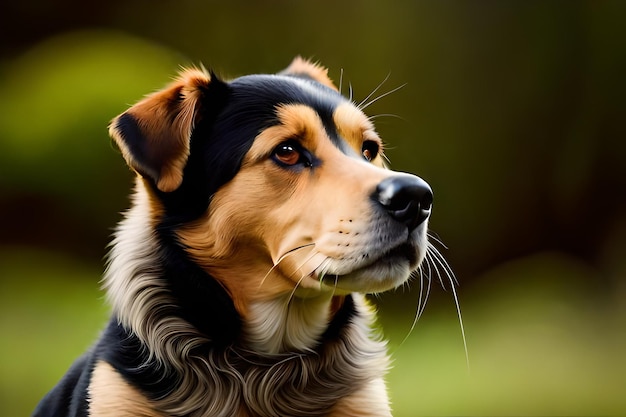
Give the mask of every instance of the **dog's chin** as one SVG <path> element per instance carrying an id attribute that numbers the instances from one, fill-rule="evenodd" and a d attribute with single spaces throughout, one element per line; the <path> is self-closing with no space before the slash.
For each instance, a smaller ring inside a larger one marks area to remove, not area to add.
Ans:
<path id="1" fill-rule="evenodd" d="M 387 291 L 395 288 L 401 285 L 410 278 L 411 274 L 415 271 L 421 262 L 423 257 L 422 252 L 409 245 L 402 245 L 384 254 L 372 262 L 362 266 L 358 266 L 351 271 L 338 274 L 334 274 L 329 271 L 323 280 L 326 285 L 331 286 L 337 291 L 368 293 L 377 293 Z"/>
<path id="2" fill-rule="evenodd" d="M 396 264 L 392 266 L 374 265 L 356 270 L 348 274 L 337 276 L 336 285 L 336 289 L 340 291 L 350 292 L 371 293 L 378 293 L 390 290 L 397 287 L 406 281 L 410 276 L 412 271 L 409 267 L 407 261 L 403 264 Z"/>

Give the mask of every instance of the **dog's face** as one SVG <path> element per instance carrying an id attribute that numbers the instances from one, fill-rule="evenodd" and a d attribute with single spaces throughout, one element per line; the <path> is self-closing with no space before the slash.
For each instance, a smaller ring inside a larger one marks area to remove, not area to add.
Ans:
<path id="1" fill-rule="evenodd" d="M 173 236 L 190 256 L 228 290 L 241 311 L 249 301 L 267 299 L 286 294 L 308 298 L 321 293 L 380 292 L 401 285 L 419 265 L 425 254 L 427 242 L 426 230 L 432 199 L 430 187 L 418 177 L 389 170 L 384 167 L 383 145 L 370 120 L 362 111 L 338 92 L 322 68 L 298 59 L 282 74 L 245 76 L 226 84 L 198 70 L 188 70 L 168 88 L 148 97 L 114 120 L 110 130 L 130 166 L 142 176 L 148 189 L 154 224 L 170 228 Z"/>

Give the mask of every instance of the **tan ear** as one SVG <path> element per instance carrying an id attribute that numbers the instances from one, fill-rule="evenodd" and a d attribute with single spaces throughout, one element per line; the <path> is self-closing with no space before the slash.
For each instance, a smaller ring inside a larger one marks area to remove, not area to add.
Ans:
<path id="1" fill-rule="evenodd" d="M 281 74 L 304 77 L 309 78 L 338 91 L 338 89 L 328 75 L 328 69 L 316 63 L 310 61 L 299 56 L 297 56 L 287 68 L 279 73 Z"/>
<path id="2" fill-rule="evenodd" d="M 211 80 L 209 74 L 197 69 L 188 69 L 182 71 L 177 79 L 165 88 L 148 96 L 114 119 L 109 126 L 109 133 L 119 147 L 128 165 L 141 175 L 151 178 L 162 192 L 171 192 L 179 187 L 183 179 L 183 171 L 190 153 L 190 139 L 198 114 L 198 110 L 201 99 Z"/>

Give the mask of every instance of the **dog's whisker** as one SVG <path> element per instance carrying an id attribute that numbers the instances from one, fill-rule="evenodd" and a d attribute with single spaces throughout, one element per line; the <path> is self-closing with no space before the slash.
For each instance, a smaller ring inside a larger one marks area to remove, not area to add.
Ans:
<path id="1" fill-rule="evenodd" d="M 349 95 L 348 99 L 351 103 L 353 100 L 353 88 L 351 83 L 349 83 Z"/>
<path id="2" fill-rule="evenodd" d="M 451 279 L 450 283 L 451 285 L 452 292 L 454 299 L 460 327 L 463 341 L 465 356 L 468 373 L 470 370 L 470 364 L 467 344 L 465 330 L 461 312 L 460 305 L 457 293 L 454 284 Z"/>
<path id="3" fill-rule="evenodd" d="M 396 118 L 402 120 L 404 120 L 404 118 L 398 115 L 390 113 L 380 113 L 382 114 L 377 114 L 369 116 L 368 115 L 368 119 L 372 121 L 379 118 L 384 117 L 389 117 Z"/>
<path id="4" fill-rule="evenodd" d="M 328 268 L 331 261 L 329 258 L 324 258 L 316 268 L 319 272 L 318 273 L 318 281 L 322 284 L 324 279 L 326 276 L 328 272 Z"/>
<path id="5" fill-rule="evenodd" d="M 441 239 L 438 234 L 430 230 L 427 233 L 429 240 L 433 240 L 434 241 L 438 244 L 442 246 L 443 248 L 447 250 L 448 248 L 445 244 Z"/>
<path id="6" fill-rule="evenodd" d="M 362 109 L 361 105 L 362 106 L 382 87 L 389 78 L 391 74 L 391 72 L 389 72 L 383 80 L 365 97 L 362 101 L 357 104 L 357 108 Z"/>
<path id="7" fill-rule="evenodd" d="M 343 78 L 344 74 L 344 70 L 342 67 L 340 70 L 340 76 L 338 90 L 340 95 L 342 94 Z"/>
<path id="8" fill-rule="evenodd" d="M 301 272 L 301 276 L 298 280 L 294 286 L 293 290 L 290 293 L 288 297 L 286 303 L 288 307 L 291 303 L 291 301 L 295 298 L 295 294 L 298 288 L 307 275 Z"/>
<path id="9" fill-rule="evenodd" d="M 430 244 L 429 245 L 429 249 L 437 262 L 442 268 L 446 275 L 450 278 L 450 282 L 454 284 L 458 285 L 458 281 L 448 262 L 447 261 L 436 247 Z"/>
<path id="10" fill-rule="evenodd" d="M 384 93 L 361 106 L 359 106 L 359 109 L 363 111 L 364 110 L 371 105 L 381 99 L 399 90 L 408 84 L 405 83 L 385 93 Z"/>
<path id="11" fill-rule="evenodd" d="M 419 277 L 419 284 L 420 288 L 415 313 L 410 327 L 406 335 L 400 343 L 400 346 L 406 342 L 414 330 L 424 311 L 430 294 L 431 284 L 430 274 L 431 274 L 430 262 L 428 260 L 421 265 L 416 272 Z M 424 290 L 424 280 L 428 281 L 428 284 Z M 428 269 L 424 269 L 424 263 Z"/>
<path id="12" fill-rule="evenodd" d="M 261 288 L 270 274 L 273 272 L 286 257 L 296 252 L 297 251 L 308 247 L 315 246 L 314 242 L 311 243 L 299 246 L 289 250 L 284 254 L 278 258 L 278 259 L 265 275 L 260 282 L 258 288 Z"/>
<path id="13" fill-rule="evenodd" d="M 416 273 L 419 278 L 419 283 L 420 289 L 418 295 L 417 304 L 416 308 L 411 325 L 408 330 L 406 334 L 398 346 L 402 346 L 408 339 L 413 332 L 418 321 L 420 316 L 420 312 L 423 300 L 422 301 L 423 293 L 423 271 L 420 265 L 420 268 L 412 273 L 411 277 L 412 279 Z"/>
<path id="14" fill-rule="evenodd" d="M 443 280 L 441 272 L 441 268 L 445 268 L 441 261 L 435 256 L 435 248 L 429 243 L 427 248 L 426 257 L 431 261 L 435 274 L 436 274 L 440 284 L 443 289 L 446 290 L 446 287 Z"/>
<path id="15" fill-rule="evenodd" d="M 422 264 L 416 272 L 419 278 L 419 290 L 417 303 L 416 310 L 414 316 L 413 321 L 410 328 L 409 333 L 405 338 L 406 339 L 412 332 L 415 326 L 421 315 L 421 312 L 423 308 L 422 305 L 425 304 L 425 300 L 423 299 L 424 295 L 424 281 L 426 272 Z"/>
<path id="16" fill-rule="evenodd" d="M 311 274 L 311 272 L 305 273 L 301 270 L 303 266 L 311 260 L 318 252 L 313 252 L 287 277 L 290 278 L 296 274 L 300 270 L 301 276 L 296 283 L 287 300 L 288 305 L 295 295 L 298 288 L 301 283 L 307 276 Z"/>
<path id="17" fill-rule="evenodd" d="M 290 278 L 298 271 L 301 271 L 302 267 L 311 260 L 314 256 L 318 254 L 316 251 L 311 253 L 308 257 L 304 259 L 300 265 L 287 277 Z M 304 276 L 308 276 L 309 275 L 314 271 L 315 271 L 315 267 L 313 270 L 306 274 L 304 274 Z"/>
<path id="18" fill-rule="evenodd" d="M 451 289 L 459 322 L 463 343 L 467 369 L 470 371 L 470 364 L 465 329 L 458 296 L 455 286 L 459 285 L 455 275 L 450 266 L 441 253 L 435 246 L 429 243 L 428 246 L 428 251 L 430 258 L 435 262 L 436 270 L 442 269 L 450 284 Z M 438 272 L 439 276 L 441 280 L 441 273 Z"/>
<path id="19" fill-rule="evenodd" d="M 335 279 L 334 280 L 333 287 L 332 296 L 334 296 L 337 288 L 339 275 L 338 274 L 334 274 Z"/>
<path id="20" fill-rule="evenodd" d="M 420 265 L 420 304 L 423 299 L 423 305 L 421 305 L 419 310 L 418 319 L 422 315 L 430 292 L 432 271 L 432 261 L 427 253 L 426 259 L 424 263 L 425 267 Z M 424 290 L 424 279 L 428 280 L 428 286 L 426 292 Z"/>
<path id="21" fill-rule="evenodd" d="M 294 287 L 290 293 L 287 299 L 287 304 L 288 306 L 295 297 L 295 294 L 298 288 L 304 279 L 315 271 L 315 270 L 320 268 L 328 259 L 325 259 L 315 268 L 311 271 L 307 273 L 301 271 L 302 267 L 314 257 L 317 252 L 315 252 L 308 257 L 289 277 L 292 277 L 297 271 L 301 272 L 301 276 L 296 283 Z M 320 287 L 322 284 L 321 279 L 322 281 L 325 272 L 320 272 Z"/>
<path id="22" fill-rule="evenodd" d="M 432 280 L 432 261 L 429 256 L 427 258 L 426 266 L 428 267 L 428 271 L 426 275 L 420 277 L 421 279 L 420 283 L 422 287 L 420 290 L 420 300 L 424 299 L 420 309 L 418 312 L 416 322 L 422 315 L 425 310 L 427 301 L 428 301 L 430 295 Z M 425 293 L 422 291 L 423 285 L 423 278 L 426 278 L 427 282 L 427 285 Z M 422 296 L 422 292 L 423 294 L 423 299 Z"/>
<path id="23" fill-rule="evenodd" d="M 390 160 L 385 153 L 382 153 L 382 156 L 386 163 L 389 164 L 392 162 Z"/>

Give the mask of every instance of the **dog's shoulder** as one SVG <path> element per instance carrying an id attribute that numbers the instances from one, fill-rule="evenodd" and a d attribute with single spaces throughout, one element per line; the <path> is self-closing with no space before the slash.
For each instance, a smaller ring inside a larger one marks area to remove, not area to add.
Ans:
<path id="1" fill-rule="evenodd" d="M 44 398 L 33 413 L 33 417 L 77 417 L 100 416 L 128 417 L 135 416 L 156 417 L 161 415 L 155 414 L 148 398 L 140 387 L 158 388 L 159 384 L 154 382 L 158 378 L 144 366 L 142 376 L 153 383 L 143 381 L 137 372 L 141 363 L 146 363 L 138 340 L 120 325 L 114 316 L 94 346 L 74 363 L 62 379 Z"/>
<path id="2" fill-rule="evenodd" d="M 33 417 L 57 417 L 66 416 L 79 417 L 88 416 L 87 401 L 88 389 L 92 373 L 94 358 L 93 351 L 89 351 L 75 361 L 69 370 L 53 389 L 43 398 L 33 413 Z"/>

